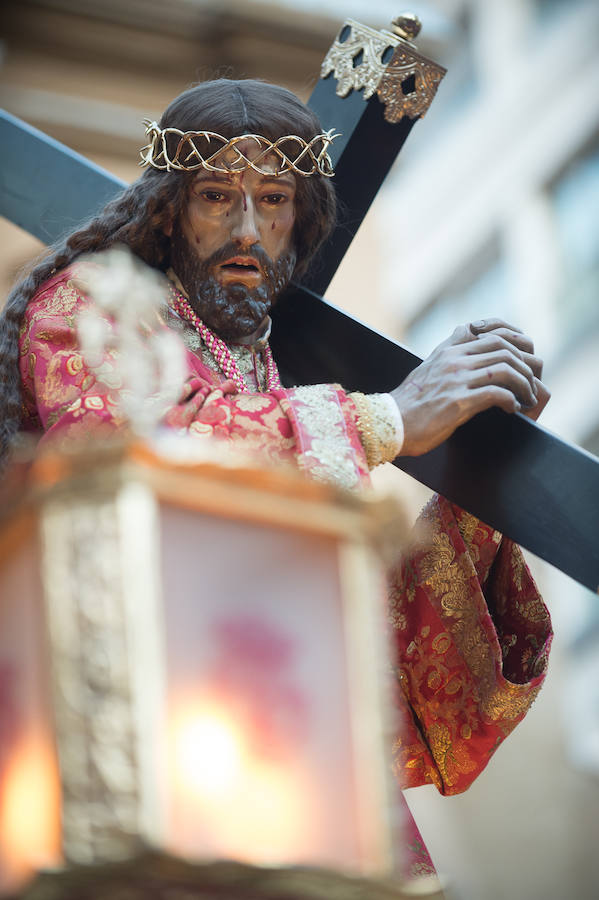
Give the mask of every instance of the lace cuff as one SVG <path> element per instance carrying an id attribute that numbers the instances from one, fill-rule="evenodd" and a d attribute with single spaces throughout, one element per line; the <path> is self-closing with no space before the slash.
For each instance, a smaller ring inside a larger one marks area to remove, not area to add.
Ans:
<path id="1" fill-rule="evenodd" d="M 369 468 L 371 469 L 385 462 L 393 461 L 399 454 L 403 445 L 404 435 L 403 423 L 400 412 L 392 397 L 388 394 L 370 394 L 366 395 L 358 392 L 353 392 L 348 395 L 354 403 L 358 414 L 357 425 Z"/>

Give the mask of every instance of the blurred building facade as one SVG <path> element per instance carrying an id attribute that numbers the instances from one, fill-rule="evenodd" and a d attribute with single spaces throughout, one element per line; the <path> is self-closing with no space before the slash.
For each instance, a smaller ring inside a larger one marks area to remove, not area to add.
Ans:
<path id="1" fill-rule="evenodd" d="M 439 0 L 411 5 L 424 21 L 419 47 L 449 69 L 426 119 L 418 123 L 330 289 L 331 300 L 425 355 L 459 323 L 496 314 L 533 334 L 554 397 L 542 420 L 547 427 L 599 455 L 599 207 L 599 5 L 593 0 Z M 143 140 L 142 118 L 155 118 L 175 95 L 195 81 L 219 75 L 258 77 L 284 84 L 306 100 L 317 78 L 320 61 L 347 14 L 380 28 L 402 10 L 386 0 L 249 2 L 245 0 L 104 0 L 8 0 L 3 6 L 0 105 L 130 182 L 138 175 L 137 154 Z M 550 681 L 531 714 L 498 755 L 484 777 L 463 797 L 440 799 L 426 789 L 409 796 L 440 869 L 448 873 L 457 898 L 487 900 L 515 897 L 590 900 L 599 881 L 599 859 L 592 849 L 599 818 L 599 607 L 594 597 L 537 559 L 530 562 L 552 609 L 559 636 Z M 3 297 L 19 268 L 43 246 L 0 220 L 0 286 Z M 377 483 L 399 490 L 416 511 L 428 493 L 394 470 L 378 473 Z"/>
<path id="2" fill-rule="evenodd" d="M 553 397 L 541 420 L 544 426 L 599 456 L 599 125 L 599 4 L 582 0 L 457 0 L 441 4 L 453 25 L 440 55 L 449 72 L 426 119 L 415 129 L 382 199 L 378 224 L 384 259 L 396 260 L 384 268 L 381 301 L 386 311 L 395 310 L 394 328 L 413 350 L 425 355 L 459 323 L 498 314 L 533 335 Z M 485 776 L 465 796 L 444 801 L 424 791 L 410 795 L 416 814 L 436 825 L 425 835 L 448 870 L 457 865 L 464 897 L 591 898 L 597 893 L 599 868 L 587 836 L 599 827 L 599 610 L 597 597 L 535 558 L 528 559 L 554 617 L 556 637 L 549 681 L 521 732 L 494 760 Z"/>

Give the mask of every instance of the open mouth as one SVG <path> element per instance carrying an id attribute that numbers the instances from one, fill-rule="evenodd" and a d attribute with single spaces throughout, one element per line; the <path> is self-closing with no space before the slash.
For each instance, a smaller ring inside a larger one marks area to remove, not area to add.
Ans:
<path id="1" fill-rule="evenodd" d="M 260 270 L 255 260 L 252 259 L 234 258 L 222 264 L 220 268 L 225 271 L 240 273 L 253 273 L 260 274 Z"/>

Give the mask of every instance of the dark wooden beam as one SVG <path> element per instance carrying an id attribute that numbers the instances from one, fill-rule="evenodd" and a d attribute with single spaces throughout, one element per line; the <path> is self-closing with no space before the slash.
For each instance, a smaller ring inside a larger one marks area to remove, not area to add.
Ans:
<path id="1" fill-rule="evenodd" d="M 511 416 L 496 408 L 475 417 L 435 450 L 420 457 L 400 457 L 395 464 L 413 477 L 470 512 L 596 593 L 599 584 L 599 459 L 558 437 L 519 413 Z M 300 285 L 290 288 L 278 303 L 271 342 L 285 385 L 339 382 L 349 391 L 382 392 L 395 388 L 422 360 L 394 341 L 378 333 Z"/>
<path id="2" fill-rule="evenodd" d="M 405 116 L 395 125 L 385 119 L 383 106 L 376 96 L 365 102 L 362 91 L 353 91 L 343 99 L 336 95 L 336 79 L 331 75 L 318 82 L 307 104 L 317 113 L 324 128 L 334 127 L 342 135 L 331 144 L 331 157 L 335 171 L 334 182 L 340 205 L 337 227 L 316 258 L 303 281 L 305 286 L 319 294 L 325 293 L 373 201 L 405 142 L 416 120 Z"/>
<path id="3" fill-rule="evenodd" d="M 120 191 L 126 186 L 124 182 L 69 148 L 3 110 L 0 110 L 0 145 L 3 149 L 3 164 L 0 170 L 0 214 L 45 243 L 52 243 L 80 226 L 86 220 L 98 212 Z"/>

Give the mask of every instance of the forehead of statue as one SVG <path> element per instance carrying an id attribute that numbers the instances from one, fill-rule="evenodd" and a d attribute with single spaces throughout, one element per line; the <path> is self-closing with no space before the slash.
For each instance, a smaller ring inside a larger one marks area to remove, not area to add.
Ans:
<path id="1" fill-rule="evenodd" d="M 212 162 L 215 166 L 221 165 L 229 171 L 234 172 L 248 170 L 256 171 L 249 163 L 254 164 L 260 173 L 277 175 L 282 167 L 282 160 L 280 155 L 274 151 L 268 149 L 265 143 L 251 137 L 242 137 L 216 155 Z"/>

